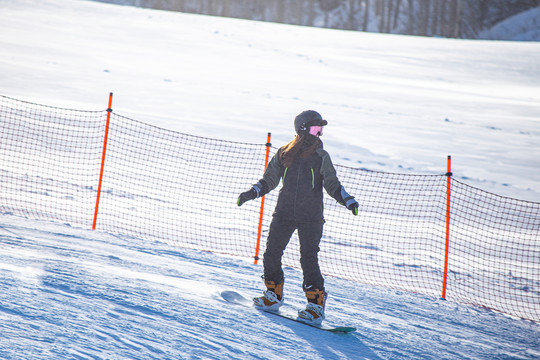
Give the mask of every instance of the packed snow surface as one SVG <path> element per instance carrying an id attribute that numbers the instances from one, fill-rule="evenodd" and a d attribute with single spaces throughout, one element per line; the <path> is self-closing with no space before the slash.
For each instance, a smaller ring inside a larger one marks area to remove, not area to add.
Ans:
<path id="1" fill-rule="evenodd" d="M 338 325 L 354 326 L 358 331 L 347 335 L 332 334 L 285 319 L 225 302 L 218 294 L 224 290 L 236 290 L 249 297 L 261 294 L 260 267 L 242 260 L 177 248 L 161 243 L 114 234 L 74 228 L 67 225 L 36 221 L 4 215 L 0 219 L 0 358 L 7 359 L 356 359 L 540 359 L 540 329 L 538 324 L 512 318 L 486 310 L 428 297 L 367 286 L 330 277 L 325 283 L 330 294 L 327 304 L 327 322 Z M 299 308 L 305 303 L 301 289 L 302 277 L 299 271 L 287 268 L 285 294 L 288 306 Z"/>
<path id="2" fill-rule="evenodd" d="M 335 163 L 383 171 L 437 174 L 446 172 L 446 155 L 452 155 L 455 178 L 500 195 L 540 202 L 540 44 L 417 38 L 309 28 L 132 8 L 78 0 L 0 0 L 0 94 L 15 98 L 55 106 L 87 110 L 105 109 L 109 91 L 114 92 L 113 111 L 167 129 L 227 140 L 265 143 L 267 132 L 272 132 L 274 145 L 279 146 L 293 138 L 292 118 L 303 109 L 316 109 L 330 122 L 322 138 Z M 368 286 L 328 277 L 327 322 L 357 327 L 356 333 L 341 336 L 224 302 L 218 293 L 233 288 L 248 297 L 261 294 L 261 267 L 244 260 L 172 247 L 164 243 L 1 214 L 0 218 L 0 358 L 13 359 L 47 358 L 152 359 L 540 359 L 540 326 L 483 309 L 434 298 Z M 286 268 L 286 306 L 301 307 L 304 301 L 299 270 Z M 246 186 L 261 175 L 255 173 Z"/>

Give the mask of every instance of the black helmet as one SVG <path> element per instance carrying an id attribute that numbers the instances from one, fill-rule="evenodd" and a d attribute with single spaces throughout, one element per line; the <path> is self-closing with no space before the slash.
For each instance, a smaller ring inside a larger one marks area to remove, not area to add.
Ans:
<path id="1" fill-rule="evenodd" d="M 296 133 L 300 135 L 300 134 L 304 133 L 308 130 L 309 126 L 325 126 L 329 123 L 325 120 L 321 118 L 323 117 L 317 112 L 313 110 L 304 111 L 295 117 L 294 124 Z"/>

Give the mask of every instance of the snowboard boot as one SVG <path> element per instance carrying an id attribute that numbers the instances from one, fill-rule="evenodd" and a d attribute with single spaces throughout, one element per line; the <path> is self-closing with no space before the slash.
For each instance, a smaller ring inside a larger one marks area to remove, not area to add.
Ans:
<path id="1" fill-rule="evenodd" d="M 277 311 L 283 303 L 283 283 L 279 284 L 275 284 L 275 282 L 271 281 L 264 281 L 267 288 L 262 297 L 257 297 L 253 299 L 254 305 L 266 311 Z"/>
<path id="2" fill-rule="evenodd" d="M 308 320 L 316 323 L 320 323 L 324 320 L 325 316 L 324 312 L 325 308 L 325 304 L 327 296 L 327 294 L 324 290 L 320 290 L 309 290 L 305 292 L 308 302 L 306 309 L 298 311 L 298 317 L 302 319 Z"/>

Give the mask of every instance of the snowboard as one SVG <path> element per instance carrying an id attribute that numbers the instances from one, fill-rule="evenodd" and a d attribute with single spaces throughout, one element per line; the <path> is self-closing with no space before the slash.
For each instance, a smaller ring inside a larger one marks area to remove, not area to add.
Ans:
<path id="1" fill-rule="evenodd" d="M 292 309 L 288 308 L 282 306 L 278 311 L 268 311 L 255 307 L 252 301 L 246 298 L 238 292 L 232 291 L 222 291 L 220 295 L 225 300 L 228 302 L 246 307 L 252 308 L 287 319 L 303 324 L 322 330 L 337 333 L 348 333 L 356 331 L 356 327 L 336 326 L 332 326 L 325 323 L 315 323 L 298 317 L 297 312 Z"/>

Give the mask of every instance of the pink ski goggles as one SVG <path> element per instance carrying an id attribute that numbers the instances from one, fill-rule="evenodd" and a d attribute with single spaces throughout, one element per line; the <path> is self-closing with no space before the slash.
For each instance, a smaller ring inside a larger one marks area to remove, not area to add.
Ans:
<path id="1" fill-rule="evenodd" d="M 309 134 L 313 135 L 314 136 L 322 136 L 323 132 L 323 126 L 310 126 L 309 130 Z"/>

